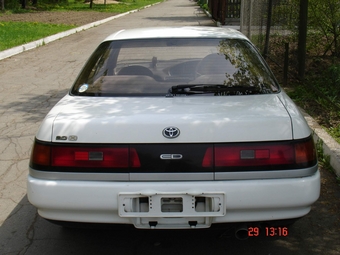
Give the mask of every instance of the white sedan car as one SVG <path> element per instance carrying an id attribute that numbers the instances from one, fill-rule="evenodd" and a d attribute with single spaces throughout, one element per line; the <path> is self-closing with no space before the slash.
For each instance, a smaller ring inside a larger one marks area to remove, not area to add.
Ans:
<path id="1" fill-rule="evenodd" d="M 56 222 L 133 224 L 137 228 L 181 229 L 186 228 L 207 228 L 216 223 L 242 223 L 246 224 L 285 222 L 305 216 L 319 196 L 320 182 L 317 159 L 311 131 L 297 107 L 279 86 L 265 62 L 256 49 L 246 37 L 237 31 L 225 28 L 197 27 L 159 27 L 120 31 L 106 38 L 90 57 L 68 94 L 48 113 L 36 135 L 29 167 L 28 186 L 28 198 L 43 218 Z"/>

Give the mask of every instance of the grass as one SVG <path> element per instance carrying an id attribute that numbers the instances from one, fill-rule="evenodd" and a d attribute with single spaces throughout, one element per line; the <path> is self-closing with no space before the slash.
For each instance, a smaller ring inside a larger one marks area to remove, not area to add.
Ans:
<path id="1" fill-rule="evenodd" d="M 89 2 L 84 4 L 84 0 L 75 0 L 59 1 L 55 1 L 55 3 L 49 3 L 53 1 L 47 2 L 43 0 L 42 1 L 38 1 L 38 5 L 35 7 L 39 10 L 50 11 L 94 11 L 114 13 L 122 13 L 130 11 L 135 9 L 139 9 L 149 5 L 163 1 L 164 0 L 115 0 L 120 3 L 112 4 L 99 4 L 93 3 L 92 8 L 90 8 Z M 11 12 L 16 13 L 28 12 L 31 10 L 24 10 L 19 8 L 11 9 Z"/>
<path id="2" fill-rule="evenodd" d="M 295 84 L 293 88 L 285 88 L 287 93 L 293 100 L 297 104 L 301 107 L 319 123 L 339 144 L 340 142 L 340 112 L 338 108 L 330 99 L 326 98 L 322 95 L 309 84 Z"/>
<path id="3" fill-rule="evenodd" d="M 320 62 L 316 65 L 312 66 L 307 74 L 306 80 L 302 83 L 293 82 L 286 88 L 285 88 L 288 94 L 291 98 L 320 124 L 339 144 L 340 142 L 340 89 L 339 85 L 340 79 L 340 59 L 333 59 L 332 63 L 325 64 Z"/>
<path id="4" fill-rule="evenodd" d="M 75 27 L 74 25 L 48 24 L 33 22 L 0 22 L 0 51 L 1 51 L 49 36 L 57 33 L 71 29 Z M 89 12 L 94 11 L 98 12 L 123 13 L 131 10 L 143 8 L 142 7 L 162 1 L 163 0 L 119 0 L 120 3 L 116 4 L 93 4 L 93 6 L 90 10 L 89 3 L 85 4 L 83 0 L 70 0 L 53 4 L 47 3 L 43 1 L 38 1 L 38 6 L 33 10 L 30 8 L 24 10 L 20 9 L 20 5 L 11 10 L 7 10 L 5 15 L 9 15 L 12 13 L 20 13 L 42 11 L 49 11 L 53 12 L 60 11 L 87 11 Z"/>
<path id="5" fill-rule="evenodd" d="M 69 0 L 68 4 L 64 6 L 62 6 L 64 10 L 89 11 L 93 10 L 98 11 L 106 12 L 121 13 L 127 12 L 135 9 L 139 9 L 145 6 L 156 3 L 162 1 L 160 0 L 120 0 L 118 4 L 93 4 L 93 5 L 92 9 L 89 8 L 89 4 L 84 4 L 84 1 Z M 56 10 L 56 9 L 53 8 L 52 10 Z M 60 10 L 59 7 L 57 10 Z"/>
<path id="6" fill-rule="evenodd" d="M 0 51 L 33 41 L 43 38 L 50 35 L 56 34 L 56 33 L 71 29 L 75 27 L 70 25 L 44 24 L 33 22 L 30 23 L 26 22 L 0 22 Z"/>

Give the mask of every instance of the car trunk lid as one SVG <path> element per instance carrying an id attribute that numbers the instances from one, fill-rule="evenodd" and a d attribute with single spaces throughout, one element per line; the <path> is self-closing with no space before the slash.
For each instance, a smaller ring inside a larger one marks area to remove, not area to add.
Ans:
<path id="1" fill-rule="evenodd" d="M 202 96 L 164 98 L 141 98 L 137 97 L 127 98 L 117 98 L 77 97 L 67 96 L 59 103 L 64 106 L 54 119 L 52 138 L 52 142 L 107 143 L 125 144 L 136 143 L 192 143 L 247 142 L 285 140 L 291 140 L 293 137 L 290 117 L 277 95 L 269 95 L 220 97 Z M 163 130 L 169 127 L 179 128 L 180 134 L 176 139 L 168 139 L 163 134 Z"/>

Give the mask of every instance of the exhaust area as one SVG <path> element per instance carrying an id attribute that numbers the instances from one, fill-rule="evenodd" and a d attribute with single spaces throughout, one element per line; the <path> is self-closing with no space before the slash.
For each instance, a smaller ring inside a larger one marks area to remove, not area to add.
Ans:
<path id="1" fill-rule="evenodd" d="M 238 227 L 236 227 L 235 232 L 235 237 L 240 240 L 247 240 L 249 237 L 248 232 L 248 228 L 247 224 L 243 224 Z"/>

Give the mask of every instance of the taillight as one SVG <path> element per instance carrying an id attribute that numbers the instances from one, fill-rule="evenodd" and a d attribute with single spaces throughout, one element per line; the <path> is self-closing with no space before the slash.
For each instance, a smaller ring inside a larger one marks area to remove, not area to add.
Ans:
<path id="1" fill-rule="evenodd" d="M 63 167 L 99 168 L 120 168 L 139 167 L 141 166 L 139 158 L 136 150 L 127 146 L 109 146 L 105 147 L 89 146 L 84 147 L 80 146 L 58 145 L 54 145 L 42 144 L 38 142 L 35 142 L 31 157 L 31 166 L 40 166 Z"/>
<path id="2" fill-rule="evenodd" d="M 141 167 L 141 165 L 138 154 L 135 148 L 130 148 L 129 153 L 129 166 L 134 168 Z"/>
<path id="3" fill-rule="evenodd" d="M 45 145 L 37 143 L 35 143 L 32 150 L 31 157 L 31 163 L 38 164 L 36 165 L 50 166 L 51 154 L 50 146 Z"/>
<path id="4" fill-rule="evenodd" d="M 202 162 L 202 167 L 247 167 L 248 170 L 251 167 L 269 167 L 274 168 L 279 165 L 282 166 L 286 165 L 292 167 L 306 167 L 316 164 L 316 154 L 313 140 L 311 137 L 305 140 L 291 142 L 249 143 L 227 144 L 215 145 L 207 149 Z"/>
<path id="5" fill-rule="evenodd" d="M 316 160 L 316 153 L 315 146 L 313 140 L 314 139 L 309 139 L 309 140 L 295 144 L 295 159 L 297 164 L 304 164 L 308 162 L 311 162 Z"/>
<path id="6" fill-rule="evenodd" d="M 70 167 L 115 167 L 124 168 L 129 167 L 129 159 L 128 148 L 110 148 L 76 147 L 52 147 L 51 160 L 51 166 Z"/>

